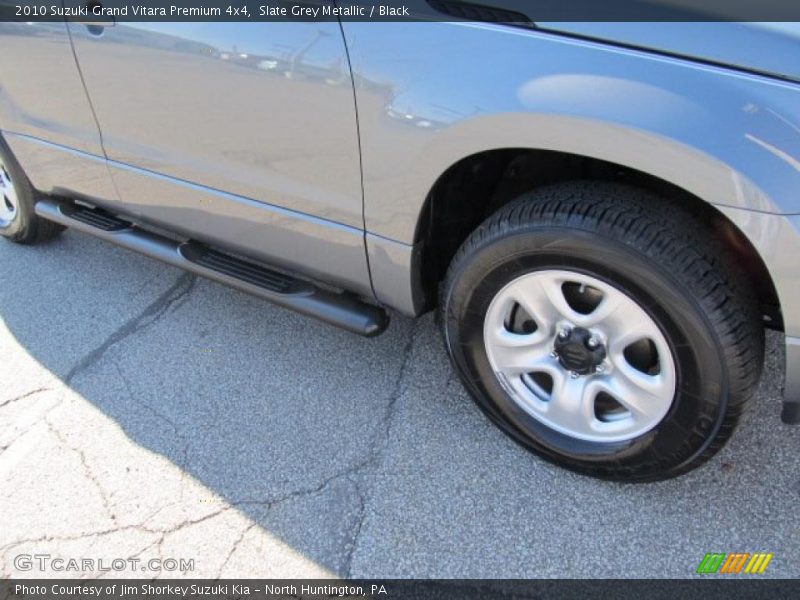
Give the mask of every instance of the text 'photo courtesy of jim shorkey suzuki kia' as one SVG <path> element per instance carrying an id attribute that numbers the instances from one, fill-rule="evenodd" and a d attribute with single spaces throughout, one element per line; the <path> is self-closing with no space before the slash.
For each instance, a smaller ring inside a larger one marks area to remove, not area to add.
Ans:
<path id="1" fill-rule="evenodd" d="M 70 228 L 225 284 L 363 336 L 379 336 L 389 324 L 390 312 L 414 316 L 437 310 L 445 352 L 479 409 L 509 437 L 538 456 L 581 474 L 639 483 L 681 475 L 712 458 L 730 438 L 760 379 L 765 349 L 765 327 L 781 332 L 786 350 L 782 422 L 800 422 L 800 129 L 800 24 L 539 22 L 485 8 L 490 0 L 465 23 L 452 10 L 469 2 L 426 2 L 439 17 L 416 23 L 338 18 L 249 22 L 134 22 L 89 18 L 0 23 L 0 232 L 10 243 L 40 244 Z"/>

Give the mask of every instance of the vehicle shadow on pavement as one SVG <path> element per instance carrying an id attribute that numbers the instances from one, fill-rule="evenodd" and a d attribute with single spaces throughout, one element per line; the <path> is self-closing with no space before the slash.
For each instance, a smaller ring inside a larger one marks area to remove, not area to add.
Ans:
<path id="1" fill-rule="evenodd" d="M 5 559 L 25 545 L 64 553 L 64 544 L 90 539 L 93 554 L 193 557 L 196 576 L 297 577 L 309 576 L 428 577 L 691 576 L 705 551 L 774 551 L 770 575 L 798 576 L 800 540 L 793 515 L 800 494 L 798 432 L 778 423 L 782 356 L 778 336 L 770 336 L 765 378 L 755 402 L 728 447 L 705 467 L 678 479 L 651 485 L 619 485 L 574 475 L 532 456 L 506 439 L 475 408 L 452 372 L 431 315 L 414 321 L 395 314 L 385 335 L 367 340 L 69 231 L 57 241 L 35 249 L 0 243 L 0 315 L 4 323 L 2 380 L 13 382 L 0 399 L 0 428 L 11 433 L 0 458 L 3 513 L 29 527 L 0 537 Z M 2 469 L 2 460 L 21 439 L 37 432 L 44 440 L 27 453 L 17 452 L 13 469 Z M 81 480 L 77 496 L 65 492 Z"/>

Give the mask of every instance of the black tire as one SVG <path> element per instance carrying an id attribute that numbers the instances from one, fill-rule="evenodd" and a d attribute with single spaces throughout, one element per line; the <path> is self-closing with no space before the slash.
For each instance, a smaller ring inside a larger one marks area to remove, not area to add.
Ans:
<path id="1" fill-rule="evenodd" d="M 440 291 L 441 324 L 447 350 L 465 386 L 488 417 L 517 442 L 550 461 L 583 474 L 620 481 L 651 481 L 673 477 L 695 468 L 719 451 L 731 434 L 759 378 L 763 362 L 764 336 L 755 299 L 747 281 L 717 246 L 709 232 L 687 212 L 646 191 L 614 183 L 582 181 L 546 187 L 527 194 L 499 210 L 470 235 L 454 257 Z M 610 283 L 636 301 L 656 322 L 670 346 L 676 369 L 676 393 L 666 416 L 651 430 L 632 440 L 611 443 L 579 440 L 551 429 L 520 408 L 500 384 L 489 363 L 483 340 L 483 320 L 490 302 L 506 284 L 520 276 L 541 269 L 561 269 L 577 271 Z"/>
<path id="2" fill-rule="evenodd" d="M 0 220 L 0 235 L 14 242 L 22 244 L 33 244 L 45 241 L 53 238 L 64 229 L 61 225 L 39 218 L 33 211 L 35 192 L 30 182 L 9 148 L 4 139 L 0 136 L 0 168 L 4 167 L 10 180 L 13 184 L 16 193 L 17 201 L 16 212 L 12 220 L 6 223 Z M 5 198 L 0 198 L 4 202 Z"/>

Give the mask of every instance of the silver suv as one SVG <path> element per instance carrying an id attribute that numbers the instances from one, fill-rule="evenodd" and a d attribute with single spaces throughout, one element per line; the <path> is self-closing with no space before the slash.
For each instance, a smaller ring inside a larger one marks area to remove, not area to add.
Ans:
<path id="1" fill-rule="evenodd" d="M 724 23 L 538 23 L 534 29 L 475 22 L 379 23 L 338 22 L 116 23 L 110 20 L 0 24 L 0 234 L 18 244 L 46 241 L 68 226 L 366 336 L 379 335 L 387 325 L 389 309 L 413 316 L 438 309 L 446 349 L 464 385 L 487 416 L 517 442 L 541 456 L 581 473 L 615 480 L 648 481 L 682 474 L 713 456 L 730 436 L 759 379 L 764 355 L 764 327 L 783 331 L 786 339 L 785 423 L 800 421 L 800 314 L 795 303 L 800 286 L 800 63 L 798 26 Z"/>

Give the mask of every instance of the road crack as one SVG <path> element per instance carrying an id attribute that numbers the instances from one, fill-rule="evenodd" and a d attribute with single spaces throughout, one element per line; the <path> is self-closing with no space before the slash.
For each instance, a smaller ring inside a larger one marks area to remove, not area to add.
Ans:
<path id="1" fill-rule="evenodd" d="M 79 374 L 99 361 L 110 348 L 150 326 L 158 322 L 172 308 L 176 309 L 185 302 L 187 296 L 196 283 L 196 277 L 190 273 L 183 273 L 167 290 L 160 295 L 139 314 L 127 321 L 108 336 L 104 342 L 84 356 L 67 374 L 64 378 L 64 383 L 69 384 Z"/>
<path id="2" fill-rule="evenodd" d="M 25 393 L 21 395 L 8 399 L 0 403 L 0 409 L 8 405 L 25 399 L 40 393 L 47 391 L 51 391 L 51 388 L 46 387 L 42 387 Z"/>
<path id="3" fill-rule="evenodd" d="M 225 568 L 245 537 L 253 528 L 257 526 L 257 522 L 253 522 L 244 528 L 238 538 L 234 542 L 231 548 L 223 562 L 220 568 L 216 580 L 221 579 Z"/>
<path id="4" fill-rule="evenodd" d="M 89 463 L 85 453 L 81 448 L 73 446 L 69 443 L 65 435 L 46 417 L 44 420 L 47 425 L 49 430 L 54 434 L 61 444 L 73 452 L 78 455 L 85 475 L 97 490 L 101 498 L 103 505 L 109 517 L 113 517 L 113 512 L 110 499 L 102 485 L 101 485 Z"/>
<path id="5" fill-rule="evenodd" d="M 389 446 L 392 428 L 397 412 L 396 406 L 405 389 L 404 382 L 410 367 L 413 350 L 417 335 L 419 321 L 415 321 L 412 326 L 402 353 L 402 359 L 399 371 L 385 410 L 383 420 L 383 434 L 378 441 L 382 441 L 379 447 L 374 449 L 369 459 L 356 469 L 351 469 L 350 476 L 359 498 L 359 512 L 358 517 L 353 527 L 350 540 L 347 544 L 343 570 L 344 578 L 352 578 L 352 567 L 353 559 L 357 550 L 360 537 L 367 514 L 367 504 L 369 496 L 362 487 L 363 482 L 361 478 L 352 477 L 368 466 L 381 460 Z"/>

